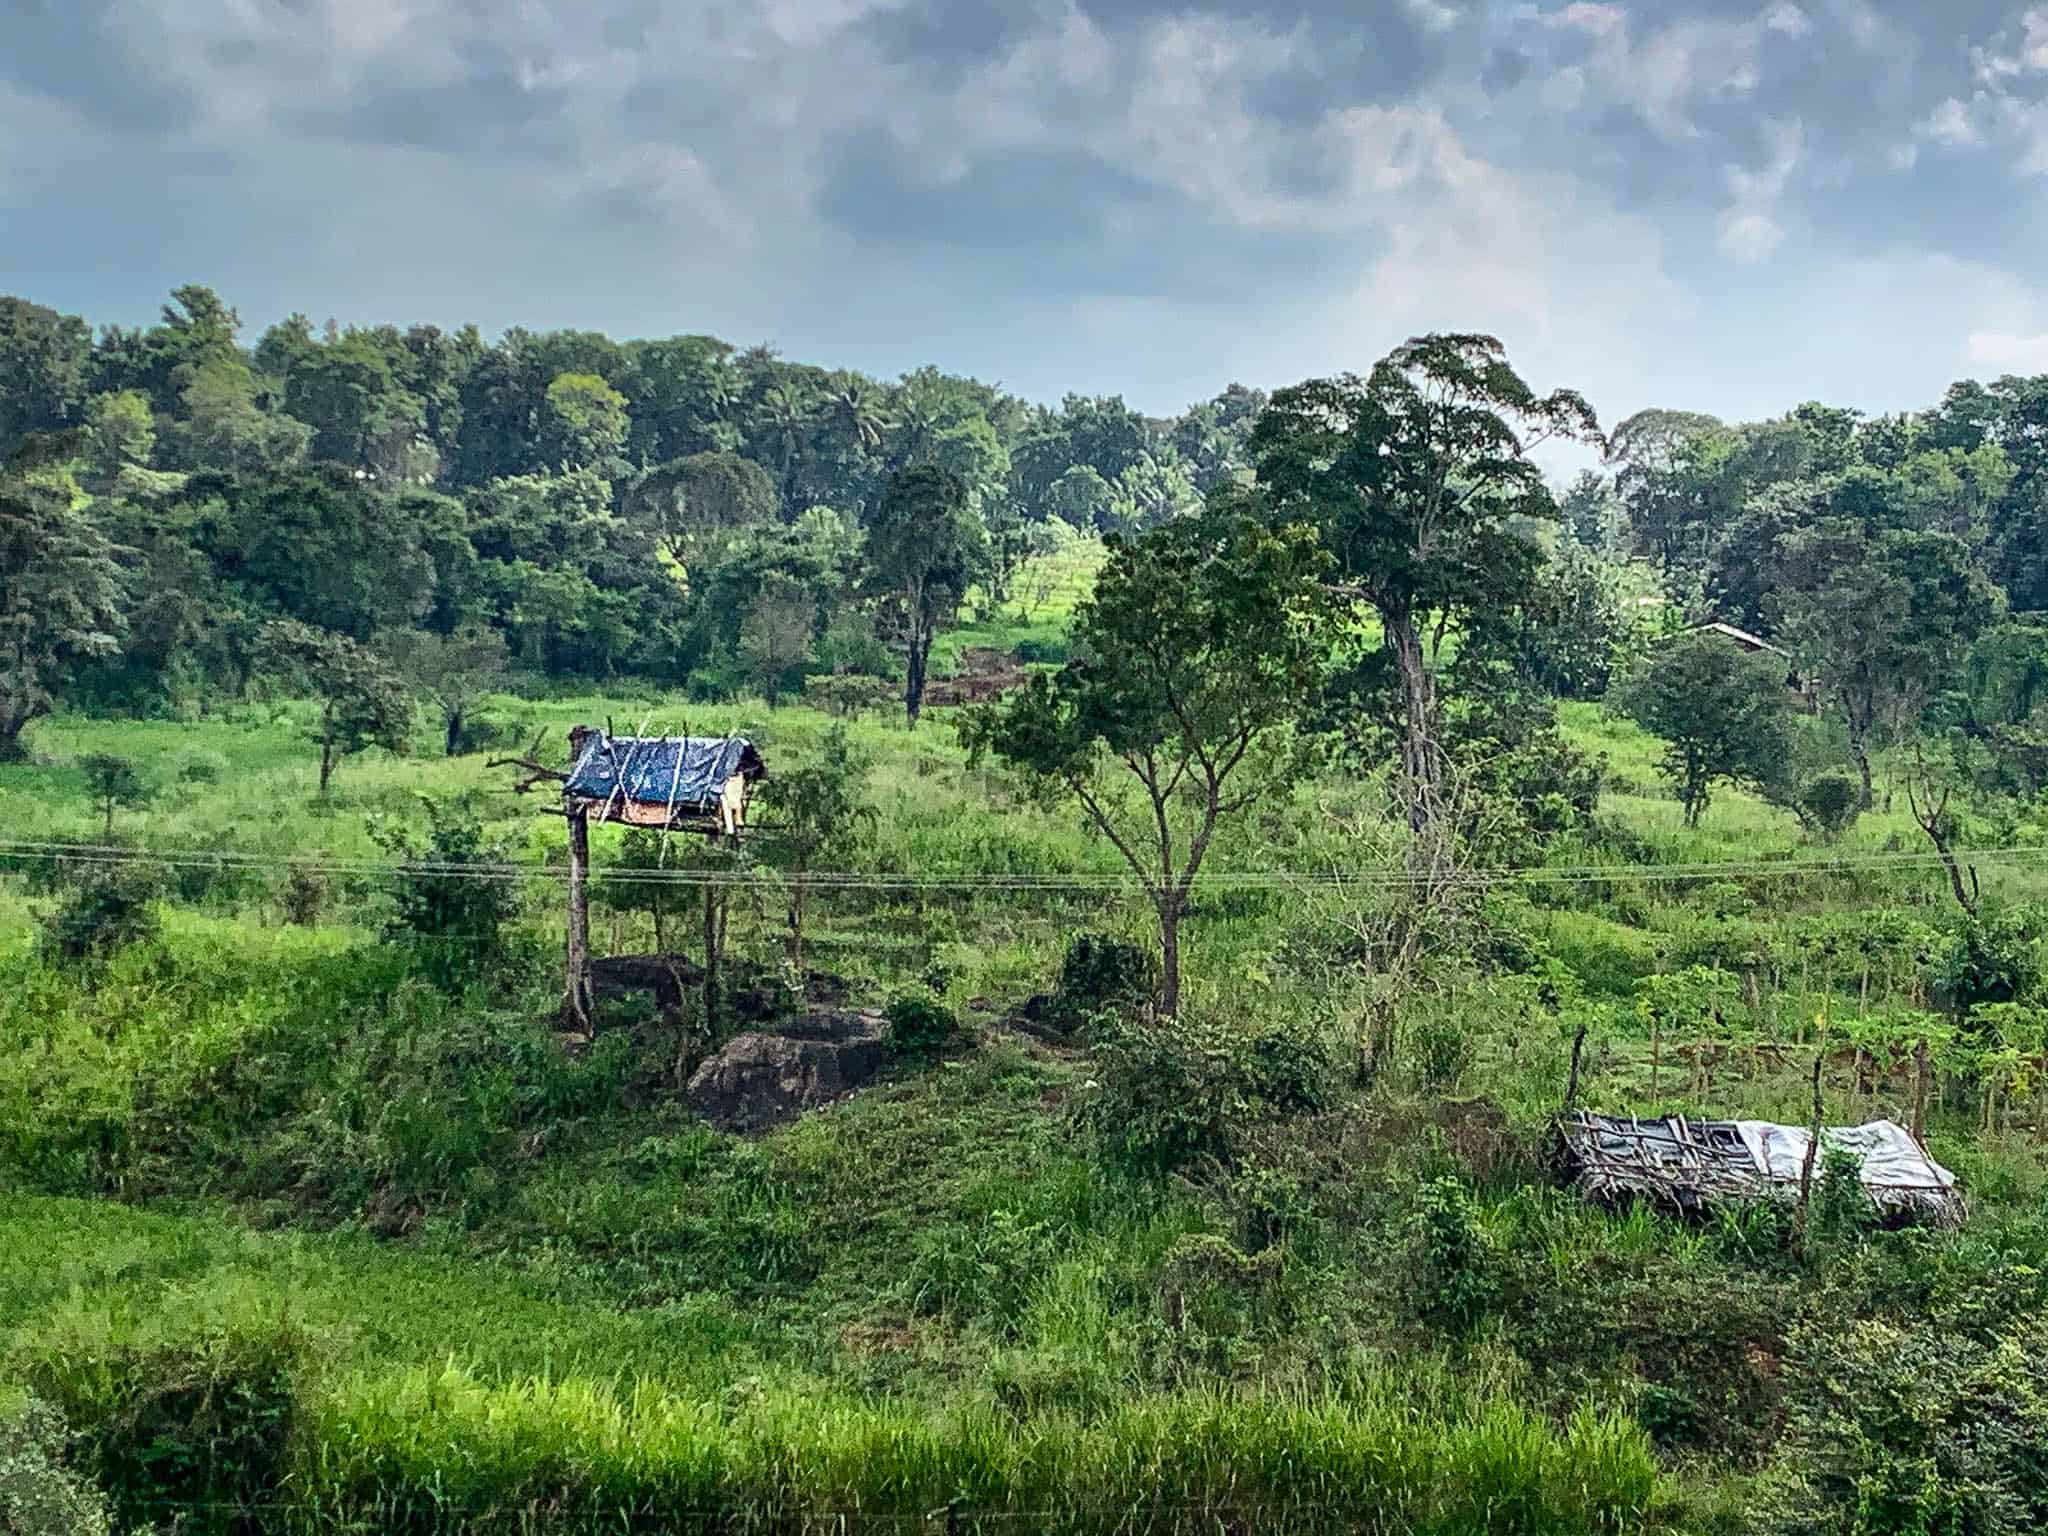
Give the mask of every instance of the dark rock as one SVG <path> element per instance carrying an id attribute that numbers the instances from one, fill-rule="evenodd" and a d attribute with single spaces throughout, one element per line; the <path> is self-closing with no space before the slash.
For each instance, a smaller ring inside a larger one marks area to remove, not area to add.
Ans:
<path id="1" fill-rule="evenodd" d="M 594 1000 L 622 998 L 636 993 L 651 996 L 657 1009 L 666 1013 L 682 1006 L 685 994 L 701 985 L 703 972 L 682 956 L 640 955 L 594 959 L 590 967 L 590 982 Z"/>
<path id="2" fill-rule="evenodd" d="M 874 1078 L 886 1065 L 883 1018 L 879 1014 L 819 1011 L 789 1022 L 775 1032 L 750 1032 L 736 1037 L 698 1068 L 685 1091 L 689 1106 L 713 1125 L 734 1132 L 760 1131 L 790 1121 L 805 1111 L 835 1101 Z"/>

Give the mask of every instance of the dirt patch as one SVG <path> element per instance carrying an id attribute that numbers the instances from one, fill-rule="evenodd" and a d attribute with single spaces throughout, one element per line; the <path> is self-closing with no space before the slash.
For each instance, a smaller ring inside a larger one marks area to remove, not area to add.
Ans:
<path id="1" fill-rule="evenodd" d="M 1505 1112 L 1488 1098 L 1449 1100 L 1436 1105 L 1432 1122 L 1442 1130 L 1456 1155 L 1480 1183 L 1491 1179 L 1517 1152 Z"/>
<path id="2" fill-rule="evenodd" d="M 873 1079 L 886 1065 L 883 1017 L 878 1013 L 818 1009 L 769 1031 L 740 1034 L 699 1066 L 685 1091 L 689 1107 L 716 1127 L 733 1132 L 759 1132 L 790 1121 L 803 1113 L 841 1099 Z"/>
<path id="3" fill-rule="evenodd" d="M 958 671 L 947 677 L 930 679 L 926 688 L 925 703 L 937 705 L 950 705 L 981 702 L 1021 685 L 1028 677 L 1028 670 L 1015 656 L 1001 651 L 984 648 L 968 648 L 961 652 Z"/>

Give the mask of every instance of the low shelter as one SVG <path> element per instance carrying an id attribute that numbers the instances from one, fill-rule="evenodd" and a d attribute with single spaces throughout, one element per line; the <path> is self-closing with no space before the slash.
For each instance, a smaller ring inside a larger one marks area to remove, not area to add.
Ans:
<path id="1" fill-rule="evenodd" d="M 767 774 L 765 764 L 753 744 L 744 737 L 621 737 L 593 729 L 572 733 L 573 762 L 563 789 L 566 806 L 587 812 L 591 820 L 667 830 L 696 829 L 736 837 L 745 823 L 752 785 Z"/>
<path id="2" fill-rule="evenodd" d="M 1561 1173 L 1588 1198 L 1609 1204 L 1645 1197 L 1689 1216 L 1728 1200 L 1797 1199 L 1813 1138 L 1809 1129 L 1756 1121 L 1714 1121 L 1675 1116 L 1639 1119 L 1578 1111 L 1559 1121 L 1557 1154 Z M 1919 1221 L 1960 1226 L 1967 1209 L 1954 1175 L 1931 1158 L 1905 1128 L 1887 1119 L 1858 1126 L 1822 1128 L 1820 1152 L 1836 1147 L 1857 1157 L 1861 1184 L 1883 1221 L 1894 1226 Z M 1820 1176 L 1820 1157 L 1815 1157 L 1811 1177 Z"/>

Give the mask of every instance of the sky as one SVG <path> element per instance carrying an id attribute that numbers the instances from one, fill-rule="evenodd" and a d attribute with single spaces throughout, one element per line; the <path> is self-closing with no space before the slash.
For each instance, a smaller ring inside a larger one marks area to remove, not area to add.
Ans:
<path id="1" fill-rule="evenodd" d="M 1040 399 L 1108 392 L 1162 415 L 1238 381 L 1266 388 L 1370 364 L 1407 335 L 1448 328 L 1497 334 L 1532 385 L 1581 389 L 1609 424 L 1650 405 L 1752 420 L 1816 398 L 1878 412 L 1931 404 L 1954 378 L 2048 368 L 2048 5 L 1971 0 L 1546 0 L 1242 0 L 1200 7 L 1146 0 L 0 0 L 0 288 L 103 322 L 145 323 L 180 282 L 214 285 L 255 331 L 294 310 L 320 320 L 597 328 L 619 337 L 704 332 L 886 377 L 930 361 Z"/>

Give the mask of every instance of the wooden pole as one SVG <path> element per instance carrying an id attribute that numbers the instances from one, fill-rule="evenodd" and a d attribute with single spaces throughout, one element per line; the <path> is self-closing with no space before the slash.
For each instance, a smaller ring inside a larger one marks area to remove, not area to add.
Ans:
<path id="1" fill-rule="evenodd" d="M 1915 1142 L 1925 1152 L 1925 1118 L 1930 1082 L 1930 1055 L 1928 1042 L 1924 1034 L 1917 1042 L 1914 1053 L 1915 1067 L 1915 1085 L 1911 1116 L 1911 1133 Z"/>
<path id="2" fill-rule="evenodd" d="M 1588 1026 L 1583 1020 L 1576 1029 L 1571 1050 L 1569 1074 L 1562 1112 L 1563 1116 L 1568 1116 L 1575 1110 L 1579 1089 L 1583 1047 L 1587 1036 Z"/>
<path id="3" fill-rule="evenodd" d="M 564 803 L 569 830 L 570 865 L 568 887 L 566 963 L 566 1000 L 569 1013 L 587 1033 L 591 1031 L 591 1003 L 589 979 L 589 840 L 587 807 Z"/>
<path id="4" fill-rule="evenodd" d="M 1824 1114 L 1822 1076 L 1825 1063 L 1825 1037 L 1823 1033 L 1815 1058 L 1812 1076 L 1812 1120 L 1808 1147 L 1802 1160 L 1796 1230 L 1797 1243 L 1800 1253 L 1804 1254 L 1812 1180 L 1822 1133 Z"/>

